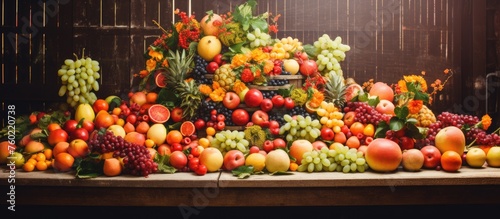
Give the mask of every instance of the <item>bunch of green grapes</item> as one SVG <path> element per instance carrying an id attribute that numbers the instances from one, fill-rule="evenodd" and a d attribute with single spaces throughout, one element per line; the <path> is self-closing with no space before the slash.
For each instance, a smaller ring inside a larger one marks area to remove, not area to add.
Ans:
<path id="1" fill-rule="evenodd" d="M 271 37 L 270 35 L 266 33 L 261 31 L 261 30 L 257 28 L 252 32 L 248 32 L 247 34 L 247 38 L 250 42 L 250 48 L 254 48 L 267 46 L 271 44 Z"/>
<path id="2" fill-rule="evenodd" d="M 320 37 L 313 44 L 316 50 L 316 62 L 318 66 L 318 70 L 324 75 L 329 73 L 333 71 L 338 75 L 344 75 L 340 65 L 340 62 L 344 61 L 346 56 L 345 52 L 350 51 L 350 46 L 342 44 L 342 38 L 338 35 L 333 41 L 326 33 Z"/>
<path id="3" fill-rule="evenodd" d="M 315 141 L 319 137 L 321 133 L 320 129 L 321 129 L 322 125 L 321 125 L 319 120 L 315 119 L 313 120 L 310 116 L 306 116 L 298 115 L 294 118 L 288 114 L 284 114 L 284 119 L 286 123 L 280 127 L 279 134 L 285 136 L 286 141 L 291 142 L 298 139 L 305 139 L 311 142 Z"/>
<path id="4" fill-rule="evenodd" d="M 100 77 L 99 68 L 99 62 L 88 57 L 85 59 L 82 53 L 82 58 L 79 59 L 75 53 L 75 60 L 70 59 L 66 59 L 61 67 L 58 71 L 58 76 L 60 77 L 62 84 L 58 93 L 61 97 L 65 95 L 67 96 L 67 103 L 74 107 L 81 103 L 86 103 L 93 104 L 97 98 L 94 92 L 99 90 L 99 85 L 98 80 Z"/>
<path id="5" fill-rule="evenodd" d="M 359 151 L 354 148 L 350 148 L 341 144 L 336 144 L 332 150 L 326 147 L 321 148 L 321 150 L 314 149 L 313 151 L 307 152 L 304 153 L 302 158 L 301 163 L 298 168 L 298 172 L 336 172 L 341 172 L 345 173 L 354 172 L 365 172 L 368 168 L 363 152 Z"/>
<path id="6" fill-rule="evenodd" d="M 234 131 L 228 130 L 224 130 L 215 134 L 214 138 L 211 140 L 210 145 L 211 147 L 218 148 L 221 152 L 225 153 L 226 152 L 234 149 L 239 150 L 244 153 L 248 151 L 249 147 L 249 141 L 245 139 L 245 133 L 242 131 L 232 130 Z"/>

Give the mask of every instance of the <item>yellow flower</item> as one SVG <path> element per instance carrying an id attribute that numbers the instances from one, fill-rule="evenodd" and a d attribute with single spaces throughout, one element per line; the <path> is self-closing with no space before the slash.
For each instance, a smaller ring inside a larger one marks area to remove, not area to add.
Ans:
<path id="1" fill-rule="evenodd" d="M 321 103 L 322 101 L 323 103 L 324 98 L 324 94 L 316 89 L 315 88 L 312 96 L 312 97 L 310 101 L 310 106 L 315 107 L 319 107 Z"/>
<path id="2" fill-rule="evenodd" d="M 269 53 L 264 53 L 261 48 L 257 48 L 251 51 L 251 57 L 255 62 L 259 62 L 270 59 L 269 58 Z"/>
<path id="3" fill-rule="evenodd" d="M 237 80 L 234 82 L 233 89 L 232 87 L 233 91 L 234 91 L 238 94 L 240 94 L 243 90 L 247 89 L 247 87 L 245 83 L 239 80 Z"/>
<path id="4" fill-rule="evenodd" d="M 149 72 L 153 71 L 156 67 L 157 62 L 152 58 L 150 60 L 149 58 L 146 62 L 146 68 Z"/>
<path id="5" fill-rule="evenodd" d="M 263 72 L 266 74 L 268 74 L 273 71 L 274 67 L 274 65 L 273 61 L 269 60 L 271 59 L 267 59 L 265 60 L 264 61 Z"/>
<path id="6" fill-rule="evenodd" d="M 403 76 L 405 81 L 407 82 L 411 82 L 419 84 L 423 92 L 426 92 L 428 88 L 427 85 L 426 80 L 421 76 L 414 75 L 410 75 L 408 76 Z"/>
<path id="7" fill-rule="evenodd" d="M 179 32 L 181 31 L 183 27 L 183 23 L 181 22 L 177 22 L 175 25 L 176 31 Z"/>
<path id="8" fill-rule="evenodd" d="M 406 81 L 404 80 L 399 80 L 398 83 L 399 88 L 400 86 L 400 91 L 403 92 L 408 92 L 408 89 L 406 85 Z"/>
<path id="9" fill-rule="evenodd" d="M 481 125 L 483 129 L 483 130 L 487 130 L 490 126 L 492 123 L 492 118 L 487 114 L 483 116 L 481 120 Z"/>
<path id="10" fill-rule="evenodd" d="M 423 106 L 423 101 L 421 100 L 412 100 L 408 103 L 408 107 L 410 114 L 416 114 L 420 111 Z"/>
<path id="11" fill-rule="evenodd" d="M 205 84 L 200 84 L 199 87 L 200 92 L 205 95 L 207 96 L 211 94 L 210 93 L 214 92 L 213 91 L 211 87 Z"/>
<path id="12" fill-rule="evenodd" d="M 213 100 L 211 101 L 218 102 L 222 101 L 224 97 L 226 92 L 225 91 L 223 88 L 219 87 L 219 88 L 213 90 L 213 92 L 209 94 L 210 98 Z"/>

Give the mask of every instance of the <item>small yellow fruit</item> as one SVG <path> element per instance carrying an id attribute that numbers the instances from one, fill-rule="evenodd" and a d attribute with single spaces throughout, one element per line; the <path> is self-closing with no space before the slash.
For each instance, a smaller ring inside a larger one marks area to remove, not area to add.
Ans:
<path id="1" fill-rule="evenodd" d="M 254 170 L 254 172 L 259 172 L 263 170 L 265 166 L 266 156 L 260 153 L 253 153 L 249 155 L 248 155 L 245 161 L 245 165 L 248 166 L 253 166 Z"/>

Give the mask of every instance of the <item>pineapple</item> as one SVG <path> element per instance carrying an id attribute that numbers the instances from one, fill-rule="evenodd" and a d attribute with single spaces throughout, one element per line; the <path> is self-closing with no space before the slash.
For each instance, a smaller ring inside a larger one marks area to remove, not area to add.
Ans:
<path id="1" fill-rule="evenodd" d="M 344 105 L 346 101 L 345 97 L 346 87 L 345 85 L 343 76 L 337 74 L 333 72 L 327 73 L 326 80 L 325 101 L 334 103 L 336 107 L 340 108 Z"/>
<path id="2" fill-rule="evenodd" d="M 236 73 L 231 69 L 230 64 L 224 64 L 217 69 L 214 74 L 213 81 L 219 83 L 220 87 L 224 88 L 227 91 L 229 91 L 236 80 Z"/>
<path id="3" fill-rule="evenodd" d="M 191 65 L 193 61 L 193 54 L 191 50 L 187 56 L 185 50 L 183 50 L 181 55 L 178 50 L 177 52 L 169 51 L 170 55 L 168 58 L 169 64 L 168 68 L 168 72 L 166 75 L 167 84 L 172 85 L 172 89 L 177 93 L 181 101 L 180 105 L 179 107 L 183 109 L 183 119 L 191 120 L 196 114 L 198 109 L 201 104 L 202 99 L 202 95 L 195 80 L 186 80 Z"/>
<path id="4" fill-rule="evenodd" d="M 408 118 L 413 118 L 417 120 L 417 121 L 416 125 L 422 127 L 427 127 L 431 125 L 432 123 L 436 122 L 436 118 L 433 112 L 425 105 L 423 105 L 419 112 L 416 114 L 410 114 L 409 113 Z"/>

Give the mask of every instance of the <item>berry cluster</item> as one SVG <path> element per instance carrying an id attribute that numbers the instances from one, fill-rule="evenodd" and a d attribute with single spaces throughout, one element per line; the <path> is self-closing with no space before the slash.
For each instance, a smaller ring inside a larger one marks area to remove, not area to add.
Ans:
<path id="1" fill-rule="evenodd" d="M 392 115 L 388 115 L 380 113 L 373 107 L 371 106 L 366 102 L 348 102 L 344 108 L 344 112 L 346 113 L 351 111 L 355 112 L 355 122 L 360 122 L 364 124 L 372 124 L 376 126 L 380 121 L 384 121 L 388 123 Z"/>

